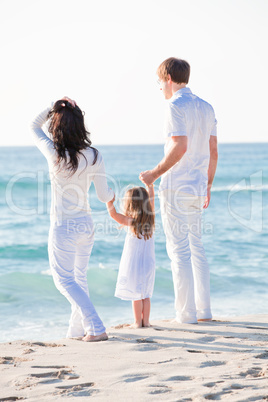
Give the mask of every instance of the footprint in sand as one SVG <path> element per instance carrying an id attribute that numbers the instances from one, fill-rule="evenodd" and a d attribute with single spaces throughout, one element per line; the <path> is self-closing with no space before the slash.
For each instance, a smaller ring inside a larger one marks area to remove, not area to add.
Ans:
<path id="1" fill-rule="evenodd" d="M 255 357 L 255 358 L 260 359 L 268 359 L 268 351 L 264 351 L 266 352 L 260 354 L 256 356 Z"/>
<path id="2" fill-rule="evenodd" d="M 202 368 L 207 367 L 219 366 L 226 365 L 226 362 L 222 361 L 207 361 L 209 362 L 204 362 L 200 364 L 201 369 Z"/>
<path id="3" fill-rule="evenodd" d="M 140 381 L 149 377 L 150 376 L 135 376 L 127 378 L 123 381 L 126 382 L 135 382 Z"/>
<path id="4" fill-rule="evenodd" d="M 36 342 L 25 342 L 27 343 L 23 343 L 22 345 L 31 347 L 35 346 L 48 347 L 64 347 L 67 345 L 61 344 L 52 343 Z"/>
<path id="5" fill-rule="evenodd" d="M 151 343 L 149 344 L 153 343 L 157 343 L 157 342 L 151 339 L 147 338 L 140 338 L 135 340 L 137 341 L 135 342 L 140 343 Z"/>
<path id="6" fill-rule="evenodd" d="M 245 377 L 260 377 L 265 376 L 266 370 L 261 367 L 255 367 L 251 369 L 249 369 L 245 372 L 243 372 L 239 373 L 240 376 Z"/>
<path id="7" fill-rule="evenodd" d="M 149 338 L 138 338 L 140 339 L 136 339 L 136 343 L 140 344 L 139 348 L 137 349 L 141 352 L 143 351 L 147 352 L 150 351 L 157 350 L 162 347 L 164 346 L 162 345 L 161 345 L 157 342 Z"/>
<path id="8" fill-rule="evenodd" d="M 89 383 L 83 383 L 74 385 L 66 386 L 59 386 L 55 387 L 60 391 L 55 392 L 54 395 L 60 395 L 70 397 L 88 397 L 93 395 L 91 394 L 98 392 L 98 390 L 94 389 L 90 389 L 96 384 L 92 382 L 87 382 Z"/>
<path id="9" fill-rule="evenodd" d="M 192 353 L 207 353 L 207 351 L 190 349 L 188 350 L 187 351 L 187 352 Z"/>
<path id="10" fill-rule="evenodd" d="M 157 394 L 161 394 L 170 392 L 173 390 L 169 387 L 164 385 L 151 385 L 149 386 L 155 388 L 155 389 L 148 393 L 153 395 Z"/>
<path id="11" fill-rule="evenodd" d="M 23 352 L 23 354 L 28 354 L 33 353 L 36 351 L 30 348 L 29 349 L 25 349 Z"/>
<path id="12" fill-rule="evenodd" d="M 93 382 L 87 382 L 89 383 L 75 384 L 77 385 L 62 386 L 58 386 L 56 387 L 57 389 L 68 390 L 76 388 L 78 389 L 79 387 L 79 390 L 83 388 L 86 388 L 94 386 L 96 384 Z"/>
<path id="13" fill-rule="evenodd" d="M 38 378 L 46 378 L 50 379 L 47 381 L 51 382 L 51 378 L 52 379 L 56 378 L 57 380 L 60 379 L 60 380 L 65 379 L 71 380 L 72 379 L 78 379 L 79 377 L 79 376 L 73 373 L 71 369 L 67 370 L 61 369 L 61 370 L 50 372 L 41 373 L 37 373 L 31 374 L 31 377 Z M 44 382 L 45 381 L 41 382 L 44 383 Z"/>
<path id="14" fill-rule="evenodd" d="M 0 364 L 11 364 L 16 365 L 16 363 L 27 361 L 28 361 L 28 359 L 16 357 L 4 356 L 6 357 L 0 357 Z"/>
<path id="15" fill-rule="evenodd" d="M 224 381 L 215 381 L 217 382 L 212 382 L 204 384 L 204 386 L 211 388 L 215 386 L 215 385 L 220 383 L 224 383 Z"/>
<path id="16" fill-rule="evenodd" d="M 46 372 L 35 373 L 31 373 L 29 377 L 24 378 L 26 379 L 19 380 L 15 382 L 15 386 L 20 389 L 24 389 L 39 384 L 52 384 L 61 382 L 63 380 L 73 380 L 78 379 L 81 377 L 74 373 L 70 367 L 64 366 L 32 366 L 32 368 L 38 368 L 42 369 L 53 368 L 57 368 L 58 370 Z"/>
<path id="17" fill-rule="evenodd" d="M 187 352 L 192 353 L 202 353 L 209 354 L 207 353 L 212 354 L 221 354 L 221 352 L 212 351 L 204 350 L 194 350 L 190 349 L 188 350 L 187 351 Z"/>
<path id="18" fill-rule="evenodd" d="M 222 396 L 232 393 L 231 389 L 230 391 L 225 390 L 227 391 L 225 391 L 213 394 L 208 394 L 203 397 L 207 400 L 220 400 Z"/>
<path id="19" fill-rule="evenodd" d="M 246 388 L 247 387 L 239 384 L 233 384 L 230 386 L 231 388 L 236 390 L 237 388 L 237 390 Z"/>
<path id="20" fill-rule="evenodd" d="M 166 379 L 166 381 L 189 381 L 194 379 L 194 377 L 188 376 L 183 376 L 177 375 L 179 376 L 173 376 Z"/>

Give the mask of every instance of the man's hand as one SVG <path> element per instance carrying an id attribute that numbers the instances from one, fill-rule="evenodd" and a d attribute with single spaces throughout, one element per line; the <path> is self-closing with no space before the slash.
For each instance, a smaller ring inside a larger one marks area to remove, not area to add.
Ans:
<path id="1" fill-rule="evenodd" d="M 151 185 L 161 176 L 177 163 L 183 156 L 187 150 L 187 136 L 172 136 L 170 141 L 169 150 L 165 157 L 161 160 L 159 164 L 152 169 L 141 173 L 139 177 L 142 182 L 147 185 Z"/>
<path id="2" fill-rule="evenodd" d="M 153 184 L 156 179 L 152 171 L 150 170 L 143 172 L 140 173 L 139 178 L 144 184 L 148 186 L 152 184 Z"/>
<path id="3" fill-rule="evenodd" d="M 211 190 L 209 187 L 207 190 L 207 194 L 203 207 L 204 209 L 208 208 L 208 207 L 210 203 L 211 194 Z"/>

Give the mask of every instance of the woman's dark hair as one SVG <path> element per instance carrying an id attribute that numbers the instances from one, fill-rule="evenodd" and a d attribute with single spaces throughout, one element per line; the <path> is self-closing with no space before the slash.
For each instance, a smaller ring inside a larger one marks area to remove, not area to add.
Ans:
<path id="1" fill-rule="evenodd" d="M 54 146 L 58 156 L 57 163 L 58 164 L 63 160 L 72 174 L 76 172 L 79 162 L 79 154 L 83 155 L 81 151 L 89 147 L 93 149 L 94 155 L 93 165 L 97 162 L 98 150 L 92 147 L 91 146 L 91 141 L 89 137 L 90 133 L 86 130 L 84 122 L 84 116 L 82 111 L 77 105 L 74 107 L 66 100 L 57 100 L 48 114 L 48 119 L 50 119 L 48 130 L 52 135 Z M 67 164 L 67 155 L 66 151 L 68 151 L 69 156 L 69 160 Z"/>

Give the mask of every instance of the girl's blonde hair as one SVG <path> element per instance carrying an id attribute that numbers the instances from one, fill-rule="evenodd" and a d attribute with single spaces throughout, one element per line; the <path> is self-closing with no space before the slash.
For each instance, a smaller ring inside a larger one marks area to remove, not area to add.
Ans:
<path id="1" fill-rule="evenodd" d="M 141 236 L 144 236 L 144 239 L 147 240 L 152 237 L 154 229 L 155 221 L 154 211 L 152 210 L 152 206 L 150 200 L 149 195 L 145 188 L 141 187 L 136 187 L 127 191 L 125 195 L 124 210 L 124 214 L 132 218 L 132 222 L 131 226 L 134 233 L 137 238 L 141 239 Z"/>

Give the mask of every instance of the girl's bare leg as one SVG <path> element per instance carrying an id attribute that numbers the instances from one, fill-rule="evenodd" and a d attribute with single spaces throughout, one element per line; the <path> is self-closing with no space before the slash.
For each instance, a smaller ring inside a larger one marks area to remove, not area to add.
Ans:
<path id="1" fill-rule="evenodd" d="M 151 304 L 150 302 L 150 298 L 147 298 L 142 300 L 143 304 L 143 308 L 142 313 L 143 313 L 142 326 L 145 327 L 149 327 L 150 325 L 149 321 L 150 311 Z"/>
<path id="2" fill-rule="evenodd" d="M 137 301 L 133 301 L 132 303 L 134 318 L 134 322 L 133 327 L 136 328 L 141 328 L 142 326 L 142 308 L 143 304 L 142 300 L 135 300 Z"/>

